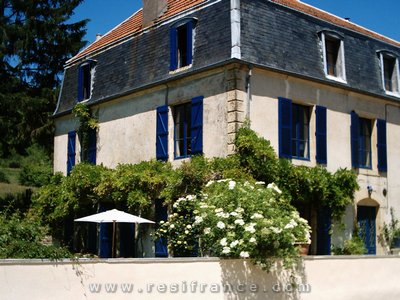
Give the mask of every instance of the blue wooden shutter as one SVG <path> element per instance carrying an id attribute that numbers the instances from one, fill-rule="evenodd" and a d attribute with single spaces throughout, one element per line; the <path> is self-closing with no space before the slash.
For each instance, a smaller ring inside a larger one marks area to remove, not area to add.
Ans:
<path id="1" fill-rule="evenodd" d="M 167 207 L 162 204 L 164 203 L 160 200 L 156 200 L 155 203 L 155 214 L 156 224 L 159 224 L 160 221 L 167 221 L 168 216 Z M 164 238 L 160 238 L 155 241 L 155 256 L 158 257 L 168 257 L 168 253 L 167 240 Z"/>
<path id="2" fill-rule="evenodd" d="M 67 160 L 67 175 L 69 175 L 73 168 L 75 164 L 76 148 L 76 132 L 74 131 L 72 131 L 68 133 Z"/>
<path id="3" fill-rule="evenodd" d="M 358 168 L 359 166 L 359 118 L 357 114 L 353 111 L 351 113 L 351 143 L 352 163 L 352 167 L 354 168 Z"/>
<path id="4" fill-rule="evenodd" d="M 289 99 L 279 98 L 279 157 L 288 158 L 292 158 L 292 142 L 291 144 L 292 136 L 292 101 Z"/>
<path id="5" fill-rule="evenodd" d="M 192 98 L 191 107 L 191 154 L 203 154 L 203 96 Z"/>
<path id="6" fill-rule="evenodd" d="M 378 156 L 378 170 L 382 172 L 386 172 L 387 170 L 387 140 L 386 121 L 384 120 L 378 119 L 377 122 L 377 138 L 378 144 L 377 142 Z"/>
<path id="7" fill-rule="evenodd" d="M 99 256 L 102 258 L 108 258 L 112 257 L 112 244 L 113 224 L 111 223 L 100 223 L 99 228 L 100 226 L 99 235 Z M 99 206 L 99 213 L 104 212 L 111 208 L 110 204 L 100 203 Z"/>
<path id="8" fill-rule="evenodd" d="M 165 105 L 157 108 L 156 141 L 156 158 L 159 160 L 167 161 L 168 159 L 168 107 L 169 106 Z"/>
<path id="9" fill-rule="evenodd" d="M 171 28 L 170 29 L 170 70 L 172 71 L 177 69 L 178 63 L 177 46 L 178 48 L 177 32 L 177 28 L 175 27 Z"/>
<path id="10" fill-rule="evenodd" d="M 193 53 L 193 21 L 189 21 L 186 25 L 187 32 L 186 30 L 187 35 L 186 39 L 187 45 L 186 62 L 186 65 L 190 65 L 192 63 Z"/>
<path id="11" fill-rule="evenodd" d="M 332 214 L 330 209 L 326 207 L 321 207 L 317 212 L 317 255 L 331 255 L 331 237 L 330 233 L 332 222 Z"/>
<path id="12" fill-rule="evenodd" d="M 97 143 L 97 134 L 96 129 L 90 129 L 89 132 L 89 136 L 88 155 L 88 162 L 92 164 L 96 165 L 96 161 Z"/>
<path id="13" fill-rule="evenodd" d="M 316 159 L 317 163 L 323 164 L 327 164 L 327 111 L 326 107 L 318 106 L 316 106 Z"/>
<path id="14" fill-rule="evenodd" d="M 78 86 L 77 101 L 79 102 L 83 100 L 84 98 L 84 93 L 83 82 L 84 74 L 83 69 L 84 68 L 80 67 L 78 69 L 78 77 L 77 88 Z"/>

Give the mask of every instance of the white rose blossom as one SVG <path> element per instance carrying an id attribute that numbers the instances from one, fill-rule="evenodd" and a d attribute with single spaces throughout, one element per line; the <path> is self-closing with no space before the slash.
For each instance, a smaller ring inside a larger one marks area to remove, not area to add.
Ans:
<path id="1" fill-rule="evenodd" d="M 251 219 L 259 219 L 263 218 L 263 215 L 259 213 L 254 213 L 251 217 Z"/>
<path id="2" fill-rule="evenodd" d="M 225 254 L 229 254 L 231 251 L 230 247 L 223 247 L 222 253 Z"/>
<path id="3" fill-rule="evenodd" d="M 254 233 L 256 231 L 254 227 L 255 227 L 256 224 L 253 223 L 249 224 L 249 225 L 245 227 L 245 231 L 252 233 Z"/>
<path id="4" fill-rule="evenodd" d="M 225 228 L 225 224 L 221 221 L 220 220 L 217 224 L 217 227 L 220 229 L 224 229 Z"/>
<path id="5" fill-rule="evenodd" d="M 223 246 L 227 246 L 227 240 L 228 239 L 224 238 L 222 240 L 221 238 L 220 245 Z"/>
<path id="6" fill-rule="evenodd" d="M 236 184 L 236 182 L 234 181 L 229 181 L 229 189 L 231 190 L 235 188 Z"/>
<path id="7" fill-rule="evenodd" d="M 255 238 L 253 237 L 251 237 L 249 241 L 251 243 L 256 244 L 257 242 Z"/>
<path id="8" fill-rule="evenodd" d="M 272 183 L 268 184 L 267 188 L 270 189 L 271 189 L 278 193 L 279 194 L 283 193 L 282 192 L 275 183 Z"/>
<path id="9" fill-rule="evenodd" d="M 298 225 L 297 222 L 295 222 L 292 218 L 289 223 L 285 225 L 284 229 L 292 229 L 296 227 Z"/>
<path id="10" fill-rule="evenodd" d="M 232 248 L 236 247 L 239 243 L 239 242 L 240 241 L 236 240 L 230 243 L 230 247 Z"/>
<path id="11" fill-rule="evenodd" d="M 240 253 L 240 257 L 245 258 L 249 258 L 250 256 L 250 255 L 247 251 L 243 251 Z"/>
<path id="12" fill-rule="evenodd" d="M 270 229 L 271 231 L 277 234 L 281 233 L 282 231 L 282 229 L 280 228 L 275 227 L 271 226 Z"/>
<path id="13" fill-rule="evenodd" d="M 242 220 L 244 219 L 237 219 L 233 222 L 238 225 L 242 226 L 246 223 Z"/>
<path id="14" fill-rule="evenodd" d="M 204 234 L 206 234 L 206 235 L 211 233 L 211 228 L 208 228 L 208 227 L 204 229 Z"/>

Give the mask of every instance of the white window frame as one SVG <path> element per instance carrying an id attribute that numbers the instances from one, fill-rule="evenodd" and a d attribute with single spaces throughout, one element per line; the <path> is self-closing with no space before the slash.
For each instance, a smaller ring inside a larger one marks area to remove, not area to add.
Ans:
<path id="1" fill-rule="evenodd" d="M 395 96 L 396 97 L 400 97 L 400 81 L 399 62 L 398 57 L 390 52 L 386 51 L 380 51 L 379 54 L 380 63 L 381 67 L 381 72 L 382 86 L 385 91 L 387 95 Z M 395 77 L 396 78 L 392 78 L 392 82 L 394 83 L 392 91 L 388 90 L 386 90 L 385 79 L 384 58 L 387 58 L 394 59 L 395 63 L 393 72 Z"/>
<path id="2" fill-rule="evenodd" d="M 342 83 L 347 83 L 346 74 L 345 58 L 344 43 L 343 38 L 342 38 L 338 35 L 337 34 L 325 31 L 321 31 L 321 38 L 323 55 L 324 71 L 326 78 L 333 80 L 338 81 Z M 337 40 L 340 42 L 340 45 L 338 53 L 338 57 L 336 67 L 337 65 L 338 71 L 337 69 L 338 76 L 333 76 L 329 74 L 328 73 L 327 59 L 326 46 L 326 38 L 329 38 Z"/>

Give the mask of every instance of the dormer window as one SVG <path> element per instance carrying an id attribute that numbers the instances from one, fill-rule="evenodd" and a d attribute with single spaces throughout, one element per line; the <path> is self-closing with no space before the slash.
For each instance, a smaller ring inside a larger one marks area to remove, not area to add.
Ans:
<path id="1" fill-rule="evenodd" d="M 381 69 L 382 75 L 382 80 L 383 86 L 386 92 L 386 93 L 399 95 L 400 90 L 399 89 L 399 73 L 398 60 L 396 56 L 388 52 L 381 51 L 380 54 Z"/>
<path id="2" fill-rule="evenodd" d="M 324 62 L 324 69 L 326 77 L 330 79 L 346 82 L 345 68 L 344 53 L 344 45 L 343 41 L 340 36 L 334 33 L 325 31 L 321 33 L 321 37 Z"/>
<path id="3" fill-rule="evenodd" d="M 79 102 L 90 99 L 91 98 L 92 82 L 94 66 L 94 62 L 92 61 L 88 61 L 81 64 L 78 69 L 78 102 Z"/>
<path id="4" fill-rule="evenodd" d="M 175 24 L 170 30 L 170 71 L 173 71 L 182 68 L 191 66 L 193 58 L 193 49 L 194 31 L 195 19 L 186 19 Z"/>

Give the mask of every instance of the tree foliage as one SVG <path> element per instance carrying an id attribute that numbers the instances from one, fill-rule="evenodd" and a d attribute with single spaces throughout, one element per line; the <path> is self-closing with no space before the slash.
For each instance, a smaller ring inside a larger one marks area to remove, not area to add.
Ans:
<path id="1" fill-rule="evenodd" d="M 13 150 L 23 154 L 28 146 L 35 142 L 47 147 L 50 153 L 53 132 L 52 123 L 49 118 L 54 111 L 57 95 L 57 90 L 65 61 L 80 50 L 86 44 L 82 40 L 85 33 L 86 20 L 73 23 L 68 22 L 75 9 L 83 0 L 42 0 L 36 1 L 2 0 L 0 10 L 0 133 L 2 137 L 0 144 L 0 155 L 9 156 Z"/>

